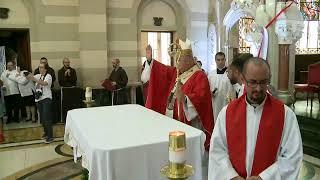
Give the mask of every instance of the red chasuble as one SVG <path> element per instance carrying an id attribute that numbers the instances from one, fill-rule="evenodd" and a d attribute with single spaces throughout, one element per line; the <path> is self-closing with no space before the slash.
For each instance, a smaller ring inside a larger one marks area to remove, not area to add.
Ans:
<path id="1" fill-rule="evenodd" d="M 212 131 L 214 126 L 211 98 L 209 83 L 206 74 L 200 70 L 192 75 L 182 86 L 182 90 L 186 96 L 188 96 L 192 103 L 193 103 L 202 123 L 202 125 L 205 130 L 206 138 L 205 144 L 207 151 L 209 148 Z M 164 65 L 158 62 L 154 61 L 152 68 L 149 82 L 148 93 L 147 101 L 145 107 L 165 115 L 166 111 L 167 103 L 169 95 L 171 91 L 175 84 L 176 76 L 176 68 Z M 190 125 L 190 122 L 185 119 L 183 107 L 181 103 L 180 113 L 182 117 L 181 120 L 185 123 Z M 176 120 L 178 116 L 177 103 L 175 103 L 174 112 L 174 117 Z"/>
<path id="2" fill-rule="evenodd" d="M 206 150 L 209 150 L 210 142 L 211 137 L 214 126 L 213 114 L 212 107 L 211 94 L 210 89 L 209 82 L 206 75 L 202 70 L 199 70 L 196 72 L 183 84 L 182 89 L 183 93 L 188 97 L 194 106 L 197 112 L 201 122 L 206 136 L 205 146 Z M 187 120 L 184 113 L 183 104 L 180 103 L 180 121 L 182 121 L 187 124 L 191 125 L 191 122 Z M 178 114 L 177 101 L 176 101 L 174 109 L 174 118 L 178 120 Z"/>
<path id="3" fill-rule="evenodd" d="M 153 63 L 147 90 L 147 95 L 145 107 L 146 107 L 162 114 L 166 113 L 167 100 L 171 90 L 170 87 L 175 83 L 176 75 L 176 69 L 175 67 L 167 66 L 155 60 L 154 59 Z"/>
<path id="4" fill-rule="evenodd" d="M 270 166 L 276 161 L 279 148 L 281 140 L 284 123 L 284 118 L 285 114 L 284 109 L 284 104 L 277 100 L 267 93 L 267 98 L 264 105 L 260 122 L 259 127 L 256 144 L 251 175 L 252 176 L 257 176 L 266 169 Z M 246 95 L 244 95 L 239 98 L 233 101 L 228 105 L 226 112 L 226 134 L 229 156 L 229 158 L 234 168 L 241 177 L 247 177 L 246 166 L 246 119 Z"/>

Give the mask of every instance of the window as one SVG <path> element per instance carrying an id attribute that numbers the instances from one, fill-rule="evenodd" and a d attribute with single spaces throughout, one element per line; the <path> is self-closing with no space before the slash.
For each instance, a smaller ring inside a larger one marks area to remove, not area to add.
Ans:
<path id="1" fill-rule="evenodd" d="M 320 50 L 319 31 L 319 19 L 320 21 L 319 12 L 320 8 L 319 7 L 319 0 L 301 0 L 298 4 L 300 8 L 300 10 L 304 18 L 304 28 L 303 32 L 302 37 L 296 44 L 296 53 L 299 54 L 320 54 Z"/>
<path id="2" fill-rule="evenodd" d="M 171 59 L 169 55 L 167 50 L 172 40 L 172 32 L 142 32 L 142 37 L 146 37 L 141 40 L 146 42 L 141 43 L 147 45 L 151 45 L 153 52 L 153 58 L 157 60 L 166 65 L 171 65 Z M 145 57 L 141 57 L 141 63 L 143 63 L 146 59 Z M 145 48 L 144 46 L 143 49 Z"/>
<path id="3" fill-rule="evenodd" d="M 245 16 L 245 17 L 240 18 L 239 23 L 239 47 L 238 52 L 241 53 L 250 53 L 250 46 L 246 43 L 244 39 L 243 40 L 244 35 L 250 31 L 252 31 L 251 30 L 254 20 L 253 18 L 249 16 Z"/>

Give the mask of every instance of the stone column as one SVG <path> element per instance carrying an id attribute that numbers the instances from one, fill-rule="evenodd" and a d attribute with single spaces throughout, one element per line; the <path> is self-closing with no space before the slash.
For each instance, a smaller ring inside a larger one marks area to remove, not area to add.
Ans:
<path id="1" fill-rule="evenodd" d="M 278 89 L 281 91 L 288 91 L 289 73 L 289 48 L 290 44 L 279 44 L 279 62 L 278 79 Z"/>
<path id="2" fill-rule="evenodd" d="M 290 60 L 290 45 L 295 43 L 301 36 L 303 27 L 302 24 L 302 18 L 301 14 L 294 3 L 286 12 L 281 14 L 277 20 L 275 30 L 278 37 L 279 51 L 278 79 L 278 98 L 282 100 L 285 104 L 290 105 L 292 104 L 293 100 L 292 96 L 289 92 L 289 68 L 291 63 Z M 277 0 L 277 12 L 279 12 L 292 2 L 286 2 L 286 0 Z"/>
<path id="3" fill-rule="evenodd" d="M 223 31 L 223 25 L 222 21 L 223 23 L 222 8 L 222 4 L 221 0 L 217 0 L 216 3 L 216 9 L 217 25 L 217 52 L 221 51 L 222 49 L 222 41 L 221 39 Z"/>

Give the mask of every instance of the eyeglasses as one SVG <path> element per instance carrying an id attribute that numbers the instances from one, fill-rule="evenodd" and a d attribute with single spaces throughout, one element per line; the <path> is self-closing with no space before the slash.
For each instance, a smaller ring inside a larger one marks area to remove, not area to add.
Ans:
<path id="1" fill-rule="evenodd" d="M 251 80 L 247 80 L 244 78 L 248 87 L 252 88 L 256 88 L 259 84 L 261 88 L 265 88 L 270 84 L 270 80 L 268 79 L 267 79 L 260 81 Z"/>

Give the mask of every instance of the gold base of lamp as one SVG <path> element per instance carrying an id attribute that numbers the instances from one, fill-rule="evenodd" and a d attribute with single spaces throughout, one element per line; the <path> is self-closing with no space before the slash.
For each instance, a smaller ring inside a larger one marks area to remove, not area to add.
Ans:
<path id="1" fill-rule="evenodd" d="M 170 180 L 185 180 L 192 176 L 194 173 L 194 169 L 191 165 L 185 164 L 180 164 L 180 168 L 179 165 L 170 165 L 175 163 L 170 163 L 170 164 L 163 167 L 160 171 L 161 174 L 166 177 Z"/>
<path id="2" fill-rule="evenodd" d="M 180 131 L 174 131 L 169 133 L 169 164 L 163 167 L 160 171 L 161 174 L 166 177 L 170 180 L 185 180 L 190 177 L 194 174 L 194 168 L 190 165 L 186 164 L 185 156 L 186 144 L 186 137 L 184 132 Z"/>
<path id="3" fill-rule="evenodd" d="M 85 103 L 87 108 L 92 107 L 92 106 L 95 102 L 95 100 L 88 100 L 90 101 L 86 100 L 83 100 L 84 104 Z"/>

